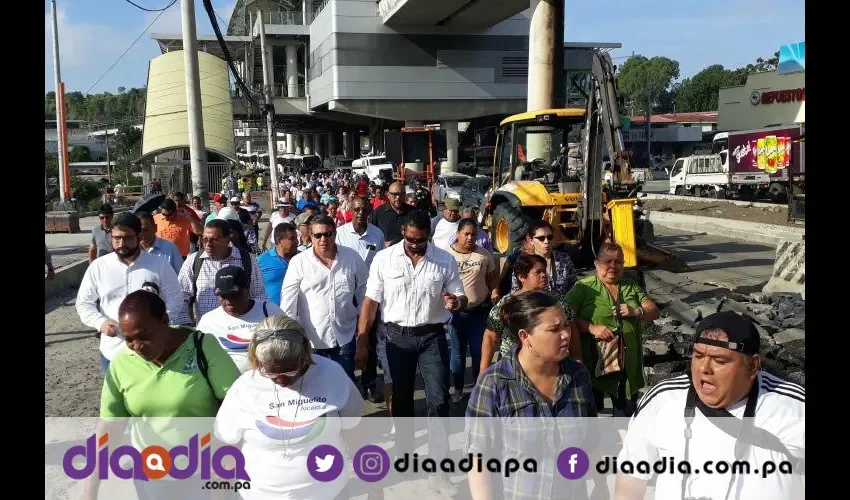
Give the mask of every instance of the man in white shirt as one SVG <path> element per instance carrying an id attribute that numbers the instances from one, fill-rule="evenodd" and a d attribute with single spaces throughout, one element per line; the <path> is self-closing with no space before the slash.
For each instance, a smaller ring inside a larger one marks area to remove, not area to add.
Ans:
<path id="1" fill-rule="evenodd" d="M 296 216 L 291 213 L 292 205 L 288 200 L 282 198 L 278 201 L 277 206 L 278 210 L 270 215 L 268 224 L 264 233 L 261 249 L 265 249 L 270 236 L 277 225 L 283 222 L 292 223 Z"/>
<path id="2" fill-rule="evenodd" d="M 247 273 L 241 267 L 227 266 L 216 272 L 214 294 L 219 297 L 221 305 L 203 315 L 197 325 L 197 330 L 214 335 L 242 373 L 249 369 L 247 353 L 254 327 L 269 316 L 279 316 L 284 314 L 278 305 L 265 301 L 258 301 L 250 298 L 248 288 L 249 282 Z"/>
<path id="3" fill-rule="evenodd" d="M 402 241 L 379 252 L 375 257 L 370 268 L 366 294 L 357 330 L 357 366 L 362 368 L 368 355 L 368 334 L 380 305 L 387 335 L 387 358 L 393 382 L 393 417 L 402 417 L 396 421 L 396 441 L 398 453 L 413 453 L 413 429 L 410 417 L 414 417 L 414 389 L 417 366 L 424 382 L 429 421 L 429 455 L 439 462 L 448 450 L 448 441 L 440 419 L 449 417 L 449 368 L 448 345 L 444 326 L 452 317 L 451 312 L 465 308 L 467 301 L 455 259 L 447 252 L 429 244 L 431 221 L 426 212 L 415 210 L 409 213 L 402 229 Z M 442 494 L 450 494 L 456 491 L 444 475 L 430 475 L 429 482 Z"/>
<path id="4" fill-rule="evenodd" d="M 312 247 L 292 258 L 285 275 L 281 292 L 281 308 L 285 315 L 298 320 L 305 328 L 312 343 L 315 354 L 337 361 L 354 382 L 355 331 L 357 326 L 357 319 L 365 295 L 368 270 L 364 262 L 354 250 L 335 244 L 336 228 L 335 222 L 326 215 L 316 215 L 310 221 Z"/>
<path id="5" fill-rule="evenodd" d="M 747 318 L 730 311 L 709 315 L 698 326 L 691 362 L 691 373 L 666 380 L 651 388 L 638 403 L 637 410 L 631 421 L 617 460 L 620 471 L 629 463 L 635 468 L 617 475 L 615 497 L 619 500 L 643 499 L 646 487 L 658 462 L 672 460 L 677 466 L 657 475 L 655 498 L 774 499 L 795 499 L 804 497 L 800 473 L 804 471 L 805 455 L 805 391 L 802 387 L 761 371 L 760 340 L 759 332 Z M 689 464 L 691 473 L 681 470 L 680 464 Z M 721 461 L 731 465 L 724 473 L 720 466 Z M 638 468 L 640 462 L 649 463 L 649 469 Z M 742 463 L 751 471 L 738 467 Z"/>
<path id="6" fill-rule="evenodd" d="M 372 207 L 368 200 L 364 196 L 354 195 L 351 200 L 352 221 L 337 228 L 336 244 L 355 250 L 364 261 L 367 267 L 370 267 L 374 257 L 379 250 L 385 247 L 384 233 L 378 227 L 368 222 Z M 380 397 L 376 392 L 378 350 L 377 326 L 380 320 L 376 320 L 369 334 L 369 355 L 366 364 L 361 373 L 361 393 L 364 398 L 374 402 L 380 402 Z M 384 349 L 382 353 L 382 366 L 384 370 L 384 398 L 387 402 L 388 410 L 391 410 L 391 402 L 392 380 L 389 374 Z"/>
<path id="7" fill-rule="evenodd" d="M 444 204 L 443 217 L 433 226 L 433 236 L 432 241 L 436 247 L 445 250 L 450 245 L 449 241 L 452 235 L 456 235 L 458 224 L 460 220 L 460 204 L 455 198 L 447 198 Z"/>
<path id="8" fill-rule="evenodd" d="M 118 310 L 122 301 L 128 294 L 140 289 L 147 282 L 158 284 L 166 304 L 168 316 L 175 325 L 187 320 L 183 307 L 177 275 L 167 260 L 143 251 L 139 241 L 141 222 L 135 214 L 124 212 L 115 217 L 110 234 L 114 252 L 95 259 L 88 267 L 80 284 L 75 306 L 82 323 L 100 332 L 101 371 L 105 374 L 111 360 L 125 345 L 118 323 Z"/>

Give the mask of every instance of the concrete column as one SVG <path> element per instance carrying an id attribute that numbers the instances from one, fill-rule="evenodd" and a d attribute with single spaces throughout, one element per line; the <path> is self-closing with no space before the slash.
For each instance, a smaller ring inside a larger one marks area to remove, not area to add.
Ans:
<path id="1" fill-rule="evenodd" d="M 356 158 L 353 155 L 352 148 L 351 131 L 349 130 L 344 132 L 343 133 L 343 155 L 347 158 L 352 159 Z"/>
<path id="2" fill-rule="evenodd" d="M 301 155 L 303 154 L 303 136 L 300 134 L 296 134 L 294 135 L 295 141 L 295 150 L 294 154 Z"/>
<path id="3" fill-rule="evenodd" d="M 414 120 L 406 120 L 405 123 L 405 127 L 423 127 L 424 125 L 424 121 Z"/>
<path id="4" fill-rule="evenodd" d="M 554 17 L 556 12 L 555 3 L 559 0 L 530 0 L 531 13 L 529 41 L 528 84 L 527 111 L 552 108 L 553 90 L 553 61 L 555 37 L 553 31 L 555 21 Z"/>
<path id="5" fill-rule="evenodd" d="M 313 135 L 313 149 L 314 153 L 323 159 L 326 159 L 326 153 L 323 147 L 322 141 L 324 134 L 317 133 Z"/>
<path id="6" fill-rule="evenodd" d="M 299 97 L 298 84 L 297 47 L 294 45 L 288 45 L 285 47 L 286 63 L 286 70 L 287 92 L 287 97 Z"/>
<path id="7" fill-rule="evenodd" d="M 250 155 L 252 152 L 252 145 L 250 140 L 247 140 L 245 144 L 246 144 L 246 154 Z"/>
<path id="8" fill-rule="evenodd" d="M 302 134 L 303 154 L 306 155 L 313 154 L 313 138 L 311 134 Z"/>
<path id="9" fill-rule="evenodd" d="M 447 160 L 442 170 L 444 172 L 457 172 L 458 164 L 458 121 L 445 121 L 440 124 L 441 129 L 445 132 L 446 137 L 447 155 Z"/>
<path id="10" fill-rule="evenodd" d="M 327 132 L 327 153 L 328 157 L 335 156 L 336 154 L 336 132 Z"/>
<path id="11" fill-rule="evenodd" d="M 288 133 L 286 135 L 286 153 L 289 154 L 294 154 L 295 150 L 295 141 L 294 134 Z"/>
<path id="12" fill-rule="evenodd" d="M 303 0 L 302 7 L 303 15 L 303 25 L 308 26 L 312 20 L 312 0 Z"/>

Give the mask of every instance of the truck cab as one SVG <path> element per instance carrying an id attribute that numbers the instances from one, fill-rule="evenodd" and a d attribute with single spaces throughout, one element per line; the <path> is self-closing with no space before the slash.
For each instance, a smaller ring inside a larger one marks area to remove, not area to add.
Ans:
<path id="1" fill-rule="evenodd" d="M 670 173 L 670 194 L 683 196 L 688 195 L 717 198 L 726 198 L 728 194 L 729 177 L 728 170 L 724 169 L 721 155 L 717 154 L 710 155 L 695 155 L 675 160 Z"/>

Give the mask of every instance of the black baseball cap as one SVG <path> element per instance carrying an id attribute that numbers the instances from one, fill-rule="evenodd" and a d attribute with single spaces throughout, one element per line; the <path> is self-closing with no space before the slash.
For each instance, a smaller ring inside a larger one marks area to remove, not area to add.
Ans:
<path id="1" fill-rule="evenodd" d="M 755 325 L 746 317 L 732 311 L 724 311 L 712 314 L 700 321 L 697 327 L 695 343 L 700 343 L 724 348 L 750 355 L 760 353 L 760 335 Z M 723 341 L 701 337 L 701 333 L 707 330 L 721 330 L 726 333 L 729 341 Z"/>
<path id="2" fill-rule="evenodd" d="M 236 266 L 226 266 L 217 272 L 215 278 L 214 294 L 218 296 L 226 296 L 235 294 L 248 287 L 248 276 L 243 268 Z"/>

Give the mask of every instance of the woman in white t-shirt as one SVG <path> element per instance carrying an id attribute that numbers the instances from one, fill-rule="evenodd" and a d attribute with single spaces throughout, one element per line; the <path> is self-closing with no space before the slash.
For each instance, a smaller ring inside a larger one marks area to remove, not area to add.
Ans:
<path id="1" fill-rule="evenodd" d="M 278 305 L 271 302 L 256 301 L 250 298 L 247 273 L 239 266 L 227 266 L 216 272 L 214 292 L 220 301 L 221 306 L 204 314 L 195 327 L 205 333 L 214 335 L 242 373 L 249 369 L 248 356 L 248 349 L 254 327 L 264 319 L 273 316 L 282 316 L 283 312 Z"/>
<path id="2" fill-rule="evenodd" d="M 327 482 L 316 480 L 312 474 L 318 464 L 308 462 L 308 455 L 317 445 L 329 445 L 341 451 L 345 449 L 343 433 L 359 424 L 363 401 L 361 395 L 339 364 L 312 354 L 311 344 L 302 325 L 295 320 L 284 316 L 274 316 L 263 320 L 256 328 L 248 350 L 250 368 L 232 385 L 223 402 L 215 421 L 215 434 L 219 440 L 241 447 L 246 471 L 252 480 L 250 490 L 239 490 L 245 500 L 286 499 L 334 499 L 343 497 L 347 481 L 347 472 L 344 468 L 337 478 Z M 339 455 L 340 464 L 348 462 Z"/>

